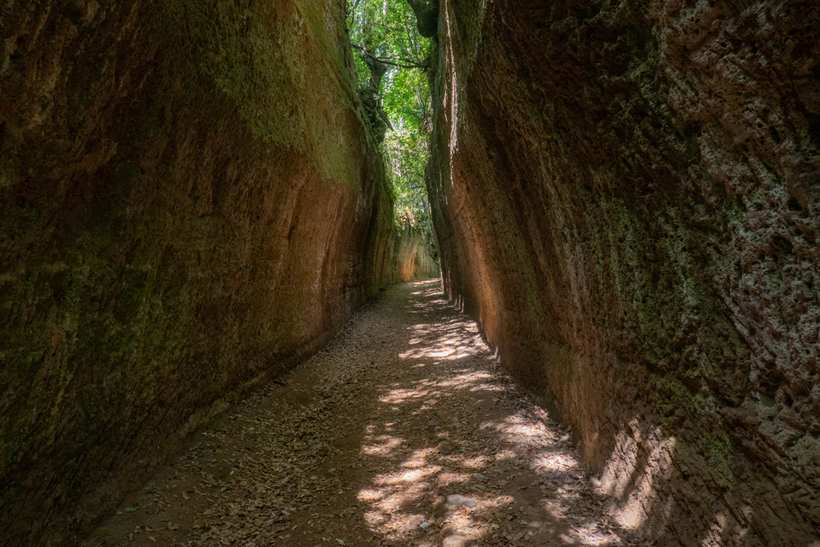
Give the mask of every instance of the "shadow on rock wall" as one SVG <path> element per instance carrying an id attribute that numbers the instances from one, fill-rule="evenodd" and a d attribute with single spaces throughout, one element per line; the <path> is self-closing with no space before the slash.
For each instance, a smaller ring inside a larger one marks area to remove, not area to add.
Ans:
<path id="1" fill-rule="evenodd" d="M 612 496 L 614 513 L 623 526 L 660 545 L 820 545 L 820 397 L 817 360 L 820 325 L 819 177 L 820 51 L 816 37 L 820 8 L 808 2 L 764 3 L 609 2 L 474 2 L 451 0 L 440 3 L 438 71 L 433 83 L 437 111 L 434 156 L 427 174 L 446 290 L 478 318 L 484 333 L 510 369 L 569 423 L 589 465 L 600 474 L 600 490 Z"/>
<path id="2" fill-rule="evenodd" d="M 367 136 L 351 76 L 353 69 L 339 5 L 317 0 L 290 0 L 273 3 L 174 0 L 157 5 L 139 0 L 112 3 L 82 2 L 5 3 L 0 9 L 3 46 L 0 62 L 0 362 L 0 545 L 69 545 L 104 511 L 116 506 L 125 491 L 140 483 L 194 428 L 225 410 L 243 392 L 292 366 L 320 347 L 366 296 L 390 281 L 374 265 L 391 246 L 392 206 L 372 139 Z"/>

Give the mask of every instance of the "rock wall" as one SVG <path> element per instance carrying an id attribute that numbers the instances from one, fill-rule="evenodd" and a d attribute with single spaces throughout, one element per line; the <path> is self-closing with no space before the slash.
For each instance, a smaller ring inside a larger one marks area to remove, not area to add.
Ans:
<path id="1" fill-rule="evenodd" d="M 303 360 L 333 334 L 359 302 L 389 280 L 376 265 L 392 248 L 392 203 L 385 185 L 382 165 L 363 126 L 340 4 L 334 0 L 279 0 L 275 2 L 198 0 L 96 2 L 47 0 L 37 3 L 5 2 L 0 9 L 0 223 L 0 545 L 70 545 L 103 512 L 115 506 L 125 491 L 142 481 L 191 430 L 224 410 L 247 389 Z"/>
<path id="2" fill-rule="evenodd" d="M 419 279 L 427 279 L 440 276 L 440 270 L 438 265 L 432 257 L 434 251 L 421 232 L 412 226 L 405 224 L 396 234 L 394 246 L 395 257 L 393 261 L 396 265 L 396 273 L 395 278 L 397 282 L 404 282 Z"/>
<path id="3" fill-rule="evenodd" d="M 368 276 L 377 279 L 380 283 L 370 285 L 369 297 L 375 295 L 386 285 L 420 279 L 427 279 L 440 276 L 441 272 L 437 262 L 433 258 L 434 250 L 421 232 L 409 224 L 393 221 L 385 215 L 380 215 L 375 219 L 379 225 L 371 228 L 372 233 L 380 234 L 379 238 L 373 238 L 372 242 L 377 248 L 369 249 L 367 255 L 375 258 L 368 263 Z M 381 198 L 385 202 L 384 207 L 392 210 L 393 205 L 390 195 L 386 193 Z M 388 237 L 381 237 L 381 234 L 388 234 Z"/>
<path id="4" fill-rule="evenodd" d="M 631 0 L 478 1 L 440 0 L 438 70 L 434 78 L 435 154 L 427 173 L 447 294 L 477 315 L 488 341 L 498 348 L 505 365 L 542 396 L 571 427 L 621 526 L 646 544 L 699 546 L 728 545 L 820 546 L 820 245 L 820 40 L 820 5 L 814 2 Z"/>

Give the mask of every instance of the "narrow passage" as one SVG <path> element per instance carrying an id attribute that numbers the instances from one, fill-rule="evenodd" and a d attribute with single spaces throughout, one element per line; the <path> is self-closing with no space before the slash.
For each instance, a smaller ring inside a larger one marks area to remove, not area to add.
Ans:
<path id="1" fill-rule="evenodd" d="M 214 428 L 202 433 L 189 451 L 125 501 L 116 514 L 89 539 L 87 546 L 134 545 L 341 546 L 469 546 L 628 545 L 625 536 L 612 523 L 564 429 L 554 422 L 507 376 L 480 337 L 476 324 L 442 299 L 438 279 L 393 286 L 380 300 L 357 314 L 329 346 L 281 380 L 256 393 Z"/>

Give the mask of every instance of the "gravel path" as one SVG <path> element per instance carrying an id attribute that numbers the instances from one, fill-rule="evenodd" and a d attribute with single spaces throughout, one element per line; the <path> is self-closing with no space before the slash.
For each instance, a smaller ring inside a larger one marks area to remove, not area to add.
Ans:
<path id="1" fill-rule="evenodd" d="M 256 393 L 211 430 L 200 433 L 198 442 L 173 465 L 161 471 L 141 490 L 131 495 L 113 517 L 85 543 L 91 547 L 118 545 L 255 546 L 476 546 L 627 545 L 606 514 L 604 501 L 598 497 L 568 435 L 507 376 L 480 337 L 476 324 L 442 299 L 438 279 L 395 286 L 352 319 L 343 331 L 321 352 L 283 378 Z"/>

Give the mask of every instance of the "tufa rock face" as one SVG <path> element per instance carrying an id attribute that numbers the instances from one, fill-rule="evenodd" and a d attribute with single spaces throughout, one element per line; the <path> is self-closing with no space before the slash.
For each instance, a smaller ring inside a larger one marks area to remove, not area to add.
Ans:
<path id="1" fill-rule="evenodd" d="M 434 251 L 421 232 L 415 228 L 405 224 L 395 239 L 394 248 L 395 257 L 390 260 L 396 265 L 395 280 L 399 282 L 404 282 L 419 279 L 426 279 L 440 276 L 440 268 L 433 258 Z"/>
<path id="2" fill-rule="evenodd" d="M 148 475 L 193 428 L 226 409 L 242 392 L 304 359 L 332 335 L 358 303 L 394 278 L 392 206 L 372 139 L 367 135 L 351 76 L 352 64 L 339 5 L 318 0 L 284 0 L 273 3 L 176 0 L 156 4 L 138 0 L 109 3 L 81 0 L 70 4 L 48 0 L 29 7 L 15 1 L 0 8 L 3 44 L 0 56 L 0 223 L 0 545 L 69 545 L 102 513 Z"/>
<path id="3" fill-rule="evenodd" d="M 535 390 L 571 425 L 589 465 L 601 476 L 601 490 L 613 497 L 613 511 L 621 525 L 660 545 L 815 545 L 820 539 L 820 291 L 820 41 L 820 6 L 812 2 L 693 3 L 676 1 L 502 1 L 443 0 L 438 72 L 433 86 L 436 106 L 435 155 L 427 172 L 444 278 L 449 295 L 477 314 L 489 342 L 497 346 L 506 365 Z"/>

